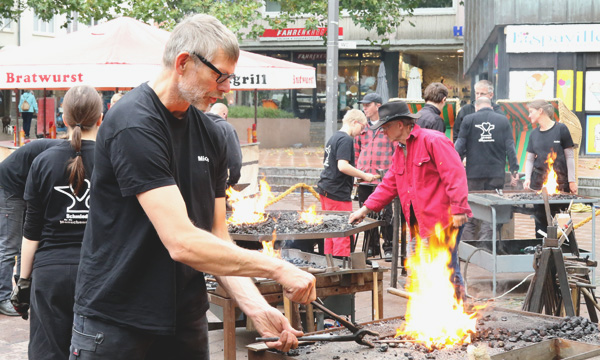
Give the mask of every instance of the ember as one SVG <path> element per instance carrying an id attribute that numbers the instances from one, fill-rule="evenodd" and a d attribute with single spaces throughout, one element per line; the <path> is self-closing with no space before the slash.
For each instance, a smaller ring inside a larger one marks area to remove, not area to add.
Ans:
<path id="1" fill-rule="evenodd" d="M 228 223 L 228 229 L 230 233 L 255 235 L 264 234 L 264 235 L 271 234 L 275 231 L 279 234 L 292 234 L 347 231 L 355 226 L 348 224 L 348 219 L 347 215 L 323 215 L 323 223 L 319 224 L 310 224 L 300 221 L 300 215 L 296 212 L 289 212 L 282 211 L 280 212 L 270 212 L 266 214 L 266 221 L 254 224 L 240 224 Z"/>
<path id="2" fill-rule="evenodd" d="M 522 192 L 524 193 L 518 193 L 504 194 L 503 197 L 516 200 L 543 200 L 541 193 Z M 549 198 L 551 200 L 568 200 L 579 199 L 580 197 L 574 194 L 566 194 L 558 193 L 556 194 L 551 194 Z"/>
<path id="3" fill-rule="evenodd" d="M 311 207 L 304 212 L 300 213 L 300 219 L 305 222 L 309 224 L 322 224 L 323 222 L 323 215 L 318 215 L 316 212 L 316 207 L 317 206 L 313 205 Z"/>

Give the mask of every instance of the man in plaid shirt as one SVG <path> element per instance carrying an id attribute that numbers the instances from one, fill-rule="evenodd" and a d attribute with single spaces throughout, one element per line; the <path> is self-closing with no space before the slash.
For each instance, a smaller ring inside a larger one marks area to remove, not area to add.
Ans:
<path id="1" fill-rule="evenodd" d="M 360 135 L 355 138 L 355 148 L 356 168 L 365 172 L 370 173 L 377 174 L 379 170 L 386 170 L 390 167 L 394 150 L 394 144 L 384 134 L 381 128 L 372 131 L 368 126 Z M 384 240 L 383 246 L 384 256 L 387 260 L 391 261 L 392 250 L 393 244 L 392 239 L 393 235 L 392 216 L 393 215 L 392 204 L 390 203 L 384 208 L 383 215 L 383 219 L 386 224 L 380 227 Z M 370 126 L 376 125 L 379 121 L 378 109 L 382 104 L 382 100 L 381 96 L 375 93 L 368 93 L 360 102 L 363 106 L 363 110 L 369 121 Z M 376 180 L 369 183 L 364 182 L 359 185 L 357 193 L 359 201 L 361 207 L 380 181 Z"/>

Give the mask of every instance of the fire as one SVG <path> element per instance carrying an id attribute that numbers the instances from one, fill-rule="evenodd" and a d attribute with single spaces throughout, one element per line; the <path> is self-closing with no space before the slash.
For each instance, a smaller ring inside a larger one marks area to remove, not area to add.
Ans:
<path id="1" fill-rule="evenodd" d="M 318 215 L 316 212 L 316 205 L 311 205 L 310 208 L 300 214 L 300 219 L 308 224 L 322 224 L 323 222 L 323 215 Z"/>
<path id="2" fill-rule="evenodd" d="M 553 168 L 553 165 L 555 161 L 557 154 L 552 150 L 548 155 L 547 160 L 544 162 L 548 164 L 549 171 L 547 178 L 542 187 L 547 188 L 548 194 L 557 194 L 561 193 L 558 190 L 557 175 Z"/>
<path id="3" fill-rule="evenodd" d="M 276 250 L 274 247 L 276 239 L 276 231 L 274 230 L 272 234 L 273 238 L 271 241 L 262 241 L 262 247 L 263 245 L 262 253 L 271 257 L 281 258 L 281 250 Z"/>
<path id="4" fill-rule="evenodd" d="M 226 192 L 229 198 L 229 201 L 233 209 L 233 211 L 227 222 L 235 225 L 244 224 L 251 224 L 263 222 L 267 220 L 267 217 L 265 213 L 265 208 L 270 200 L 274 199 L 274 196 L 271 192 L 270 187 L 265 180 L 260 180 L 260 190 L 258 196 L 249 197 L 245 197 L 239 192 L 230 187 Z"/>
<path id="5" fill-rule="evenodd" d="M 476 332 L 476 313 L 470 314 L 466 313 L 462 299 L 457 299 L 454 286 L 451 280 L 452 272 L 448 266 L 451 262 L 451 249 L 455 245 L 457 230 L 448 230 L 446 233 L 438 223 L 433 234 L 428 240 L 421 240 L 417 235 L 415 254 L 409 257 L 406 262 L 409 275 L 407 290 L 411 295 L 407 305 L 404 324 L 397 331 L 396 337 L 400 336 L 420 342 L 430 349 L 448 347 L 455 345 L 469 344 L 471 340 L 471 334 Z"/>

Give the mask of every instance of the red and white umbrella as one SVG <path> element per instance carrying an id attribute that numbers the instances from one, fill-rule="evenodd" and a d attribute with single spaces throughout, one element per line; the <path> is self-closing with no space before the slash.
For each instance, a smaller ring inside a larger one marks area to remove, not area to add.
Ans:
<path id="1" fill-rule="evenodd" d="M 0 89 L 67 89 L 75 85 L 84 84 L 100 89 L 133 88 L 146 81 L 153 79 L 161 70 L 163 50 L 170 33 L 127 17 L 121 17 L 102 24 L 52 39 L 21 47 L 10 47 L 0 50 Z M 230 82 L 233 90 L 295 89 L 316 87 L 315 68 L 244 51 L 241 51 L 235 72 L 238 76 Z"/>

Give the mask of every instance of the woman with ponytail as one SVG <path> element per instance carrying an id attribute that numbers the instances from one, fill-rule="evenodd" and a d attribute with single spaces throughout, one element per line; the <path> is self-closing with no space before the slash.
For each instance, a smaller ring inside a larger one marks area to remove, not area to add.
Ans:
<path id="1" fill-rule="evenodd" d="M 74 290 L 82 240 L 89 210 L 90 179 L 93 171 L 95 141 L 97 130 L 102 118 L 102 101 L 96 90 L 89 86 L 75 86 L 66 93 L 63 104 L 63 120 L 68 129 L 69 139 L 40 154 L 33 163 L 27 179 L 24 197 L 27 203 L 22 249 L 21 272 L 11 298 L 14 307 L 25 320 L 28 316 L 28 311 L 31 306 L 29 353 L 29 359 L 68 359 L 73 318 Z"/>

